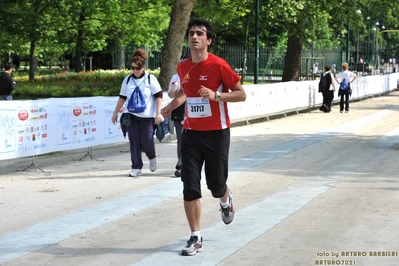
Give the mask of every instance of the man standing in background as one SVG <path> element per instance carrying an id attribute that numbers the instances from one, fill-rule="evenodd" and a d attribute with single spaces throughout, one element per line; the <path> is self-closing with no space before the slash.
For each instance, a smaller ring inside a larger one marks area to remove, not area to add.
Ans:
<path id="1" fill-rule="evenodd" d="M 12 92 L 15 88 L 15 83 L 11 75 L 13 69 L 11 64 L 7 62 L 5 69 L 5 71 L 0 72 L 0 100 L 13 100 L 12 96 L 11 95 Z"/>

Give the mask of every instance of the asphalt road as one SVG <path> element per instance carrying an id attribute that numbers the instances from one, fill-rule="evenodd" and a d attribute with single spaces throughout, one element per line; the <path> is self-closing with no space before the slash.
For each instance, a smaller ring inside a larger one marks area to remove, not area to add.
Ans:
<path id="1" fill-rule="evenodd" d="M 399 91 L 388 95 L 351 103 L 350 113 L 340 113 L 337 106 L 328 114 L 315 110 L 261 123 L 232 127 L 231 134 L 229 185 L 232 189 L 236 211 L 235 220 L 227 227 L 221 220 L 218 202 L 203 185 L 201 233 L 204 239 L 204 251 L 192 257 L 182 257 L 180 251 L 190 234 L 183 209 L 181 180 L 173 177 L 176 160 L 176 142 L 156 143 L 159 169 L 153 173 L 148 170 L 149 164 L 146 160 L 142 176 L 137 178 L 128 177 L 130 165 L 127 143 L 93 147 L 91 157 L 86 155 L 86 149 L 63 152 L 38 157 L 35 168 L 31 157 L 0 162 L 0 265 L 14 266 L 29 265 L 71 265 L 246 265 L 399 265 L 399 182 Z"/>

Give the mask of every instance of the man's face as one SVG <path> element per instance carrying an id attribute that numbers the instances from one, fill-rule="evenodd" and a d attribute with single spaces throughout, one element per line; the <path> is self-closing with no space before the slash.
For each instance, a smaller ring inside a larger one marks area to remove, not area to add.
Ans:
<path id="1" fill-rule="evenodd" d="M 211 44 L 211 40 L 209 39 L 208 41 L 207 36 L 206 28 L 202 26 L 194 26 L 189 29 L 188 34 L 188 43 L 190 47 L 190 48 L 198 50 L 207 50 L 207 47 Z"/>

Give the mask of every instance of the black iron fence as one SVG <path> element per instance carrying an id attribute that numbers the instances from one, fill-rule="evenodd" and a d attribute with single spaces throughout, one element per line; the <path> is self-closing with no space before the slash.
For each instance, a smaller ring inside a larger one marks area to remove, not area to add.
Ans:
<path id="1" fill-rule="evenodd" d="M 255 53 L 253 48 L 246 49 L 244 44 L 238 43 L 219 45 L 216 50 L 213 50 L 212 52 L 225 59 L 238 74 L 244 76 L 244 81 L 253 82 L 255 71 Z M 344 52 L 341 48 L 318 52 L 315 56 L 315 52 L 306 50 L 302 52 L 301 73 L 301 79 L 316 79 L 323 71 L 325 65 L 330 65 L 335 67 L 336 71 L 340 71 L 344 56 Z M 259 82 L 276 82 L 280 81 L 283 73 L 285 56 L 285 51 L 271 47 L 261 47 L 259 50 L 259 61 L 258 76 Z M 130 60 L 132 52 L 139 47 L 131 45 L 124 47 L 116 47 L 113 53 L 113 68 L 120 68 L 121 64 L 121 58 L 124 58 L 126 67 L 130 66 Z M 141 47 L 146 50 L 149 56 L 147 63 L 147 68 L 154 69 L 161 67 L 161 60 L 162 52 L 157 51 L 153 51 L 148 47 Z M 184 51 L 189 50 L 185 46 Z M 121 53 L 124 53 L 124 57 L 121 57 Z"/>

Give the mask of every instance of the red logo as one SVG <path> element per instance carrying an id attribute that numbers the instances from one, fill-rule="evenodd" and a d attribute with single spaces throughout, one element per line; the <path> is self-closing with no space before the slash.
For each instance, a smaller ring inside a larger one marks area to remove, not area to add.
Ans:
<path id="1" fill-rule="evenodd" d="M 73 112 L 74 116 L 79 116 L 82 112 L 81 108 L 77 106 L 78 107 L 74 107 Z"/>
<path id="2" fill-rule="evenodd" d="M 19 120 L 24 121 L 28 119 L 29 117 L 29 113 L 25 110 L 21 110 L 18 114 L 18 116 Z"/>

